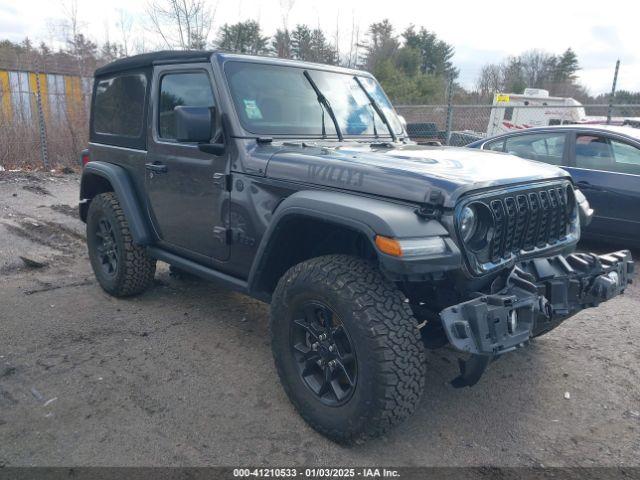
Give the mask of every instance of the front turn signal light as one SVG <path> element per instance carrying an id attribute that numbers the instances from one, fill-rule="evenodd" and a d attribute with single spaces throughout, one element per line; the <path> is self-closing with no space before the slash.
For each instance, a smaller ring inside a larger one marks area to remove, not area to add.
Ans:
<path id="1" fill-rule="evenodd" d="M 379 235 L 375 236 L 375 243 L 377 247 L 381 252 L 389 255 L 398 257 L 402 256 L 402 250 L 400 244 L 397 240 Z"/>
<path id="2" fill-rule="evenodd" d="M 444 239 L 438 236 L 421 238 L 400 239 L 400 240 L 378 235 L 376 235 L 375 240 L 376 246 L 381 252 L 391 256 L 400 257 L 421 257 L 442 254 L 446 252 L 447 248 Z"/>

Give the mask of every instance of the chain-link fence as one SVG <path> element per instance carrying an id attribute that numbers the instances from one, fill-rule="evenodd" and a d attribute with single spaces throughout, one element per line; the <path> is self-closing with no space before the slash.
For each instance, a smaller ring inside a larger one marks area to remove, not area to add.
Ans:
<path id="1" fill-rule="evenodd" d="M 88 137 L 88 110 L 91 88 L 91 79 L 78 76 L 20 71 L 0 70 L 0 165 L 4 170 L 24 168 L 57 168 L 77 165 L 78 152 L 83 149 Z"/>
<path id="2" fill-rule="evenodd" d="M 88 135 L 89 108 L 92 80 L 87 74 L 80 75 L 72 73 L 91 71 L 94 65 L 84 65 L 66 57 L 46 62 L 42 59 L 15 58 L 9 61 L 0 57 L 0 169 L 27 168 L 59 168 L 65 166 L 76 166 L 79 152 L 86 146 Z M 493 104 L 454 104 L 453 89 L 449 83 L 447 104 L 433 105 L 402 105 L 395 108 L 406 118 L 409 137 L 420 143 L 439 143 L 444 145 L 463 146 L 478 139 L 512 130 L 541 126 L 582 123 L 622 125 L 626 124 L 640 128 L 640 104 L 581 104 L 570 98 L 549 97 L 544 91 L 527 89 L 524 94 L 496 94 Z M 610 98 L 615 98 L 615 84 Z"/>
<path id="3" fill-rule="evenodd" d="M 409 136 L 417 142 L 426 144 L 438 142 L 444 145 L 463 146 L 476 140 L 513 130 L 542 126 L 569 124 L 602 124 L 640 126 L 640 104 L 624 104 L 614 105 L 602 104 L 582 105 L 577 103 L 558 105 L 554 105 L 543 100 L 537 105 L 526 104 L 527 100 L 517 103 L 511 101 L 493 105 L 404 105 L 396 107 L 397 112 L 405 118 Z"/>

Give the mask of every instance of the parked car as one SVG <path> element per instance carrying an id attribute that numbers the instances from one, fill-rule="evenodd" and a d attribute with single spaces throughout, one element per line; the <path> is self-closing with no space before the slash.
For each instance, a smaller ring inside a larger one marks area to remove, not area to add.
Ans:
<path id="1" fill-rule="evenodd" d="M 580 237 L 579 218 L 589 216 L 589 205 L 574 187 L 567 171 L 501 154 L 459 148 L 425 147 L 411 142 L 381 87 L 369 73 L 324 65 L 214 52 L 158 52 L 119 60 L 96 70 L 91 110 L 89 148 L 82 155 L 84 165 L 80 190 L 80 218 L 86 222 L 89 258 L 100 287 L 117 298 L 141 293 L 152 285 L 157 260 L 270 303 L 270 337 L 277 373 L 290 400 L 310 426 L 334 440 L 348 443 L 379 435 L 412 413 L 425 387 L 425 347 L 452 345 L 465 357 L 454 386 L 473 386 L 493 359 L 556 327 L 575 313 L 620 295 L 631 281 L 634 265 L 628 250 L 602 256 L 572 253 Z"/>
<path id="2" fill-rule="evenodd" d="M 566 125 L 525 129 L 473 142 L 467 147 L 509 153 L 525 158 L 562 167 L 570 173 L 575 183 L 585 195 L 595 212 L 592 223 L 585 230 L 585 237 L 640 245 L 640 129 L 627 126 L 586 125 Z"/>

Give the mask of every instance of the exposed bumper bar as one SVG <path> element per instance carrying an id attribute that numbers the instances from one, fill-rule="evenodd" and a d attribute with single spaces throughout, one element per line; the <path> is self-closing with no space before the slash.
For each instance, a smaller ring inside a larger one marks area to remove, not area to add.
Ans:
<path id="1" fill-rule="evenodd" d="M 477 382 L 490 359 L 521 346 L 530 339 L 556 326 L 565 319 L 586 308 L 593 307 L 622 293 L 631 282 L 634 274 L 634 263 L 628 249 L 604 255 L 582 254 L 560 255 L 523 261 L 515 266 L 508 275 L 495 283 L 491 293 L 444 309 L 440 315 L 447 337 L 454 348 L 472 354 L 471 363 L 461 363 L 461 376 L 453 382 L 459 386 L 472 385 Z"/>

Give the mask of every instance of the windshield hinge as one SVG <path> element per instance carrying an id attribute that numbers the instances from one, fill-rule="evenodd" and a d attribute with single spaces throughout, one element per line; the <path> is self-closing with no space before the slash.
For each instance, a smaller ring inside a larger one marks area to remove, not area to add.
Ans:
<path id="1" fill-rule="evenodd" d="M 437 220 L 441 218 L 443 212 L 442 209 L 437 206 L 431 205 L 423 205 L 415 210 L 415 212 L 419 217 L 429 219 L 433 219 Z"/>
<path id="2" fill-rule="evenodd" d="M 377 142 L 372 142 L 369 144 L 371 148 L 395 148 L 395 145 L 391 142 L 379 141 Z"/>
<path id="3" fill-rule="evenodd" d="M 444 195 L 440 190 L 434 189 L 429 191 L 425 202 L 415 210 L 416 214 L 422 218 L 433 219 L 440 219 L 443 213 Z"/>

